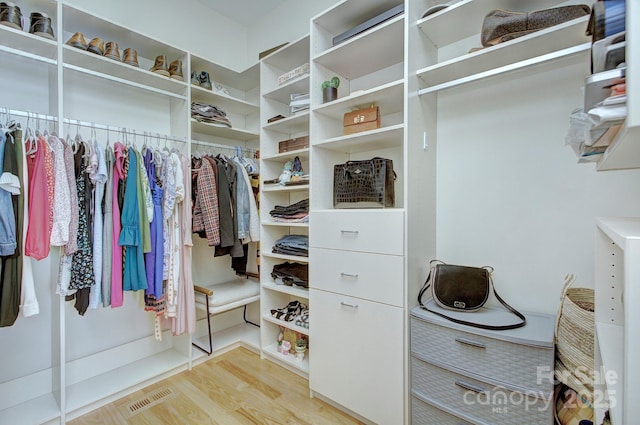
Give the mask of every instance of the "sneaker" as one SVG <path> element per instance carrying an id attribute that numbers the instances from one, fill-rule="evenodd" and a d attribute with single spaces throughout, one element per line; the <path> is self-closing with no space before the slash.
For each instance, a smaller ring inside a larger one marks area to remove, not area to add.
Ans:
<path id="1" fill-rule="evenodd" d="M 88 51 L 95 54 L 100 55 L 104 55 L 105 49 L 104 41 L 100 38 L 98 37 L 94 37 L 89 43 L 87 50 Z"/>
<path id="2" fill-rule="evenodd" d="M 124 63 L 135 67 L 139 67 L 138 59 L 136 50 L 132 48 L 126 48 L 123 53 L 122 62 Z"/>
<path id="3" fill-rule="evenodd" d="M 206 89 L 211 90 L 212 90 L 212 86 L 209 73 L 205 71 L 202 71 L 199 76 L 200 86 Z"/>
<path id="4" fill-rule="evenodd" d="M 200 82 L 199 80 L 197 71 L 193 71 L 191 74 L 191 84 L 193 85 L 200 86 Z"/>
<path id="5" fill-rule="evenodd" d="M 84 50 L 88 49 L 87 48 L 87 44 L 86 40 L 84 36 L 81 32 L 75 32 L 72 37 L 67 40 L 66 44 L 73 47 Z"/>
<path id="6" fill-rule="evenodd" d="M 115 60 L 120 61 L 120 57 L 121 57 L 118 45 L 116 42 L 111 41 L 106 43 L 105 47 L 104 56 L 105 57 Z"/>
<path id="7" fill-rule="evenodd" d="M 20 8 L 16 4 L 9 2 L 0 2 L 0 24 L 11 27 L 18 30 L 22 30 L 22 14 Z"/>
<path id="8" fill-rule="evenodd" d="M 30 14 L 30 22 L 29 33 L 43 37 L 51 40 L 55 40 L 52 28 L 51 19 L 46 13 L 34 12 Z"/>
<path id="9" fill-rule="evenodd" d="M 154 64 L 150 70 L 152 72 L 168 77 L 170 77 L 170 73 L 168 68 L 166 56 L 162 55 L 160 55 L 156 57 Z"/>
<path id="10" fill-rule="evenodd" d="M 175 60 L 170 63 L 169 68 L 170 78 L 175 80 L 184 81 L 182 69 L 182 61 L 180 60 Z"/>

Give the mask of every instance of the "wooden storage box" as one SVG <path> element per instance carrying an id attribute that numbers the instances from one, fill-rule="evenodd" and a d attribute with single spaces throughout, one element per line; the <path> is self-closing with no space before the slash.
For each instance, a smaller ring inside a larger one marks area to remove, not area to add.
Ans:
<path id="1" fill-rule="evenodd" d="M 345 113 L 343 121 L 344 133 L 346 135 L 353 134 L 359 132 L 380 128 L 380 114 L 378 106 L 372 106 L 372 107 L 349 112 Z"/>
<path id="2" fill-rule="evenodd" d="M 281 153 L 293 151 L 309 147 L 309 136 L 303 136 L 299 137 L 278 142 L 278 152 Z"/>

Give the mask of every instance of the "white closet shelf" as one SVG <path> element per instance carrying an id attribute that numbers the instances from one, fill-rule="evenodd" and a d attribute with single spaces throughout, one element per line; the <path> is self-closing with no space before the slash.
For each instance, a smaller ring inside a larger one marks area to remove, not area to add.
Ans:
<path id="1" fill-rule="evenodd" d="M 296 325 L 295 324 L 295 320 L 290 322 L 281 320 L 275 318 L 269 314 L 263 315 L 263 319 L 268 322 L 296 331 L 305 335 L 309 335 L 309 329 Z"/>
<path id="2" fill-rule="evenodd" d="M 403 124 L 389 126 L 354 134 L 341 136 L 323 140 L 312 145 L 326 149 L 352 153 L 361 152 L 398 146 L 399 147 L 403 146 L 404 126 Z"/>
<path id="3" fill-rule="evenodd" d="M 214 357 L 241 346 L 258 353 L 260 349 L 260 332 L 259 328 L 253 325 L 244 323 L 239 324 L 223 329 L 212 334 L 213 351 L 212 356 Z M 204 361 L 209 358 L 203 351 L 193 347 L 192 352 L 192 357 L 194 361 L 200 360 Z M 197 338 L 193 338 L 202 346 L 208 346 L 208 335 Z"/>
<path id="4" fill-rule="evenodd" d="M 262 191 L 265 192 L 285 192 L 306 191 L 309 189 L 309 185 L 298 185 L 286 186 L 282 186 L 278 184 L 273 184 L 275 185 L 263 186 Z"/>
<path id="5" fill-rule="evenodd" d="M 144 69 L 132 66 L 101 56 L 69 46 L 65 45 L 63 50 L 64 66 L 67 69 L 87 74 L 136 87 L 145 90 L 181 99 L 186 99 L 186 83 L 168 78 Z"/>
<path id="6" fill-rule="evenodd" d="M 496 9 L 525 12 L 553 7 L 558 4 L 557 0 L 538 0 L 529 4 L 516 4 L 511 0 L 462 0 L 439 12 L 417 21 L 417 25 L 422 31 L 436 46 L 441 47 L 474 35 L 480 32 L 485 15 L 490 11 Z M 525 9 L 521 9 L 524 5 Z"/>
<path id="7" fill-rule="evenodd" d="M 181 370 L 186 370 L 188 363 L 188 356 L 173 349 L 168 349 L 125 365 L 66 387 L 67 401 L 67 411 L 72 412 L 132 387 L 148 385 L 150 380 L 156 381 L 169 376 Z"/>
<path id="8" fill-rule="evenodd" d="M 284 355 L 277 351 L 278 343 L 274 343 L 270 345 L 263 348 L 262 352 L 267 355 L 273 358 L 277 359 L 277 361 L 282 362 L 288 366 L 297 370 L 304 373 L 305 375 L 309 373 L 309 355 L 310 349 L 305 353 L 305 357 L 302 362 L 295 361 L 295 354 Z"/>
<path id="9" fill-rule="evenodd" d="M 293 134 L 308 131 L 309 123 L 309 110 L 305 110 L 274 122 L 268 123 L 262 127 L 265 130 L 274 131 L 286 134 Z"/>
<path id="10" fill-rule="evenodd" d="M 490 76 L 496 75 L 540 63 L 573 55 L 590 49 L 590 42 L 584 33 L 588 17 L 583 17 L 552 27 L 503 43 L 442 62 L 417 71 L 418 76 L 424 83 L 425 89 L 419 91 L 419 94 L 433 92 Z"/>
<path id="11" fill-rule="evenodd" d="M 351 80 L 402 62 L 404 55 L 404 49 L 398 46 L 403 46 L 404 32 L 404 15 L 400 15 L 344 42 L 335 46 L 320 54 L 313 59 L 317 63 L 347 79 Z M 384 54 L 376 54 L 371 52 L 384 52 Z"/>
<path id="12" fill-rule="evenodd" d="M 319 113 L 337 120 L 342 121 L 345 112 L 360 107 L 368 107 L 371 103 L 379 106 L 381 115 L 385 115 L 403 111 L 404 104 L 403 99 L 404 83 L 404 79 L 400 79 L 376 87 L 368 90 L 357 91 L 349 95 L 327 103 L 315 106 L 312 110 L 315 113 Z"/>
<path id="13" fill-rule="evenodd" d="M 278 222 L 266 221 L 262 221 L 261 225 L 265 226 L 282 227 L 290 227 L 307 228 L 309 227 L 309 223 L 286 223 Z"/>
<path id="14" fill-rule="evenodd" d="M 596 167 L 598 171 L 638 168 L 640 167 L 640 144 L 638 140 L 640 136 L 640 128 L 636 126 L 630 127 L 627 121 L 625 121 L 616 137 L 603 154 L 598 162 Z"/>
<path id="15" fill-rule="evenodd" d="M 289 81 L 277 87 L 270 91 L 265 92 L 262 97 L 289 105 L 290 99 L 290 94 L 295 93 L 309 93 L 309 85 L 310 75 L 306 74 Z"/>
<path id="16" fill-rule="evenodd" d="M 262 287 L 271 291 L 288 294 L 299 298 L 308 299 L 309 297 L 309 291 L 307 290 L 284 285 L 278 285 L 274 283 L 269 281 L 270 282 L 263 282 Z"/>
<path id="17" fill-rule="evenodd" d="M 185 60 L 187 56 L 186 52 L 182 50 L 161 42 L 141 33 L 131 31 L 131 29 L 121 26 L 113 22 L 96 16 L 80 8 L 64 3 L 63 8 L 64 21 L 63 22 L 65 34 L 59 35 L 61 42 L 65 43 L 69 37 L 76 32 L 82 32 L 88 42 L 94 37 L 101 37 L 105 43 L 111 41 L 117 42 L 121 52 L 128 47 L 136 49 L 139 60 L 147 59 L 153 62 L 157 55 L 165 55 L 170 62 L 176 59 L 180 59 Z"/>
<path id="18" fill-rule="evenodd" d="M 619 325 L 596 322 L 595 327 L 598 345 L 603 366 L 605 370 L 599 379 L 603 379 L 609 371 L 615 373 L 617 377 L 614 382 L 607 383 L 606 390 L 616 399 L 621 398 L 624 392 L 624 383 L 625 375 L 619 372 L 625 370 L 624 365 L 624 327 Z M 622 418 L 622 403 L 618 401 L 610 406 L 610 412 L 612 423 L 621 423 L 618 418 Z M 605 396 L 605 400 L 599 400 L 603 402 L 609 399 Z"/>
<path id="19" fill-rule="evenodd" d="M 0 25 L 0 38 L 2 41 L 2 46 L 0 46 L 0 50 L 9 53 L 47 63 L 53 64 L 57 64 L 57 43 L 54 41 L 3 25 Z"/>
<path id="20" fill-rule="evenodd" d="M 308 257 L 306 257 L 290 255 L 279 254 L 271 252 L 261 252 L 263 256 L 271 258 L 295 262 L 304 263 L 308 263 L 309 261 Z"/>
<path id="21" fill-rule="evenodd" d="M 384 12 L 399 4 L 399 0 L 376 0 L 374 3 L 369 0 L 343 1 L 339 2 L 328 11 L 318 16 L 312 18 L 312 25 L 317 25 L 329 33 L 334 35 L 339 34 L 356 26 L 371 18 Z"/>
<path id="22" fill-rule="evenodd" d="M 53 394 L 49 393 L 4 410 L 0 411 L 0 424 L 36 424 L 47 423 L 60 417 L 60 408 Z"/>
<path id="23" fill-rule="evenodd" d="M 192 132 L 218 137 L 234 140 L 245 141 L 256 139 L 260 136 L 257 133 L 238 128 L 231 128 L 224 126 L 219 126 L 198 121 L 191 118 Z"/>
<path id="24" fill-rule="evenodd" d="M 308 58 L 310 54 L 309 41 L 310 34 L 306 34 L 298 39 L 291 42 L 279 49 L 271 53 L 262 59 L 263 62 L 270 65 L 287 72 L 301 65 L 306 62 L 301 63 L 300 58 Z M 282 53 L 286 50 L 286 53 Z"/>
<path id="25" fill-rule="evenodd" d="M 288 159 L 288 158 L 297 156 L 303 161 L 309 159 L 309 153 L 311 149 L 307 148 L 302 149 L 270 155 L 263 155 L 261 159 L 265 161 L 275 161 L 280 162 L 284 159 Z"/>
<path id="26" fill-rule="evenodd" d="M 259 105 L 218 92 L 206 89 L 195 85 L 191 85 L 191 100 L 193 101 L 210 104 L 220 108 L 227 113 L 233 113 L 242 115 L 257 114 L 259 110 Z"/>
<path id="27" fill-rule="evenodd" d="M 191 54 L 191 72 L 196 72 L 207 71 L 210 75 L 212 84 L 215 82 L 244 91 L 255 89 L 259 86 L 259 62 L 243 71 L 236 71 Z"/>

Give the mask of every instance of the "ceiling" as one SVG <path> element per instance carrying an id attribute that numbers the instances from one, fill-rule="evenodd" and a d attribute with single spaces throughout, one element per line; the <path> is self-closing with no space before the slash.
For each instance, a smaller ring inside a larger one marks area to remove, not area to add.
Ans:
<path id="1" fill-rule="evenodd" d="M 218 13 L 231 19 L 247 27 L 252 25 L 265 15 L 285 2 L 287 0 L 231 0 L 197 0 L 202 4 L 214 10 Z"/>

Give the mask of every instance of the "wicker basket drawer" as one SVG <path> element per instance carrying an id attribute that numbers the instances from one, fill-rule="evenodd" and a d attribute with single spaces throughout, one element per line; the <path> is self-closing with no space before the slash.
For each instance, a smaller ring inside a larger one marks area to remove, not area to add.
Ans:
<path id="1" fill-rule="evenodd" d="M 492 338 L 434 324 L 412 317 L 411 322 L 411 351 L 417 356 L 428 361 L 430 360 L 513 386 L 530 390 L 540 391 L 547 395 L 551 394 L 553 390 L 553 385 L 550 379 L 554 363 L 554 349 L 520 344 Z"/>
<path id="2" fill-rule="evenodd" d="M 412 398 L 412 425 L 472 425 L 471 423 L 464 421 L 437 408 L 421 400 L 414 395 Z"/>
<path id="3" fill-rule="evenodd" d="M 548 425 L 553 423 L 552 410 L 552 397 L 545 399 L 533 397 L 466 377 L 412 357 L 412 386 L 415 391 L 422 394 L 425 400 L 435 405 L 447 406 L 451 410 L 473 419 L 474 422 L 496 425 Z"/>

